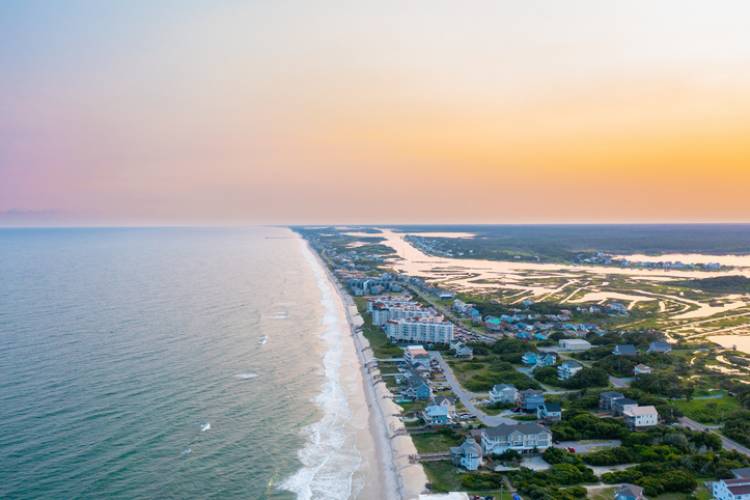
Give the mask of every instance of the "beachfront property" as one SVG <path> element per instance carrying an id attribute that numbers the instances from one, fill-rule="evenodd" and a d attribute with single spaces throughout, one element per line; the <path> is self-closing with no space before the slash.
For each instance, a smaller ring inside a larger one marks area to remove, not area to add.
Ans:
<path id="1" fill-rule="evenodd" d="M 454 465 L 458 466 L 470 471 L 476 471 L 481 465 L 483 453 L 482 452 L 482 448 L 473 437 L 467 436 L 466 440 L 459 446 L 450 448 L 450 452 L 451 460 Z"/>
<path id="2" fill-rule="evenodd" d="M 426 368 L 430 368 L 430 355 L 424 348 L 422 345 L 409 345 L 404 350 L 404 361 L 414 367 L 421 366 Z"/>
<path id="3" fill-rule="evenodd" d="M 652 368 L 644 364 L 637 364 L 633 369 L 633 373 L 636 377 L 640 375 L 649 374 L 653 373 L 652 372 Z"/>
<path id="4" fill-rule="evenodd" d="M 567 351 L 575 351 L 579 352 L 584 351 L 591 349 L 592 345 L 588 341 L 581 339 L 573 338 L 575 339 L 562 339 L 558 341 L 559 349 Z"/>
<path id="5" fill-rule="evenodd" d="M 655 341 L 650 343 L 647 353 L 655 353 L 666 354 L 671 352 L 672 348 L 670 344 L 666 342 L 662 341 Z"/>
<path id="6" fill-rule="evenodd" d="M 713 483 L 712 493 L 715 500 L 750 500 L 750 479 L 744 478 L 735 478 L 733 479 L 722 479 Z"/>
<path id="7" fill-rule="evenodd" d="M 519 392 L 516 387 L 510 384 L 495 384 L 489 393 L 489 399 L 491 403 L 506 403 L 515 404 L 519 398 Z"/>
<path id="8" fill-rule="evenodd" d="M 386 333 L 390 342 L 418 342 L 432 344 L 450 344 L 453 338 L 454 325 L 450 322 L 446 321 L 441 317 L 429 317 L 427 318 L 391 320 L 386 324 Z"/>
<path id="9" fill-rule="evenodd" d="M 643 428 L 652 427 L 658 425 L 658 412 L 654 406 L 640 406 L 636 405 L 627 407 L 623 412 L 625 423 L 629 426 L 631 430 L 635 430 Z"/>
<path id="10" fill-rule="evenodd" d="M 449 413 L 449 409 L 445 406 L 438 404 L 427 405 L 422 413 L 422 418 L 427 426 L 441 426 L 450 424 L 451 420 Z"/>
<path id="11" fill-rule="evenodd" d="M 522 453 L 528 453 L 534 451 L 543 451 L 551 445 L 552 439 L 552 433 L 545 427 L 537 423 L 532 422 L 515 425 L 502 424 L 495 427 L 486 428 L 481 430 L 481 438 L 482 450 L 485 455 L 499 455 L 508 450 L 512 450 Z"/>
<path id="12" fill-rule="evenodd" d="M 432 390 L 429 384 L 419 376 L 413 373 L 406 375 L 406 382 L 407 386 L 405 390 L 403 391 L 406 396 L 418 400 L 429 400 L 432 396 Z"/>
<path id="13" fill-rule="evenodd" d="M 630 344 L 618 344 L 613 348 L 612 354 L 616 356 L 638 356 L 638 351 L 634 345 Z"/>
<path id="14" fill-rule="evenodd" d="M 566 360 L 558 366 L 557 371 L 557 375 L 559 380 L 567 380 L 573 377 L 577 373 L 583 369 L 583 367 L 579 362 L 571 360 Z"/>
<path id="15" fill-rule="evenodd" d="M 432 404 L 442 406 L 446 408 L 448 412 L 449 418 L 454 418 L 456 410 L 455 409 L 455 399 L 445 396 L 437 396 L 432 399 Z"/>
<path id="16" fill-rule="evenodd" d="M 528 389 L 520 392 L 520 399 L 521 407 L 524 411 L 531 412 L 536 412 L 539 406 L 543 405 L 545 401 L 543 391 Z"/>
<path id="17" fill-rule="evenodd" d="M 562 417 L 562 410 L 560 402 L 546 402 L 537 408 L 537 418 L 547 421 L 560 421 Z"/>
<path id="18" fill-rule="evenodd" d="M 614 500 L 645 500 L 646 498 L 643 493 L 643 488 L 639 486 L 631 484 L 622 484 L 616 491 L 614 496 Z"/>
<path id="19" fill-rule="evenodd" d="M 622 393 L 613 391 L 605 391 L 600 394 L 599 401 L 599 408 L 604 411 L 611 411 L 613 408 L 614 401 L 625 397 Z"/>

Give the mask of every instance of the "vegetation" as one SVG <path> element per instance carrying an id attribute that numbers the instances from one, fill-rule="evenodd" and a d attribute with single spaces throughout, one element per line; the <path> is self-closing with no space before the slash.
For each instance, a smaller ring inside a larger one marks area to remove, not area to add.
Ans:
<path id="1" fill-rule="evenodd" d="M 681 287 L 697 289 L 710 293 L 724 294 L 741 293 L 750 293 L 750 278 L 740 275 L 733 275 L 731 276 L 722 276 L 710 278 L 685 280 L 681 281 L 672 282 L 671 285 Z"/>

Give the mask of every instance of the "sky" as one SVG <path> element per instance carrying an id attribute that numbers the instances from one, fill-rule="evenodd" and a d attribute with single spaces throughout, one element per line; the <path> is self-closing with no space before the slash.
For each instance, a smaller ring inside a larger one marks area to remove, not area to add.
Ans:
<path id="1" fill-rule="evenodd" d="M 750 222 L 750 2 L 665 0 L 477 1 L 225 1 L 3 0 L 0 4 L 0 225 L 95 225 L 367 223 Z"/>

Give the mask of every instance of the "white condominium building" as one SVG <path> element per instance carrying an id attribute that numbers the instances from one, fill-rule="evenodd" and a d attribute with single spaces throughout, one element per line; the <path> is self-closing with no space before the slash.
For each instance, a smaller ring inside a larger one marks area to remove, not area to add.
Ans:
<path id="1" fill-rule="evenodd" d="M 393 320 L 388 321 L 386 328 L 386 332 L 388 337 L 391 342 L 400 342 L 404 341 L 431 344 L 440 343 L 445 344 L 449 344 L 453 337 L 454 324 L 444 321 L 442 317 L 424 317 L 426 318 Z"/>
<path id="2" fill-rule="evenodd" d="M 376 305 L 371 312 L 373 324 L 379 326 L 383 325 L 391 320 L 410 319 L 414 319 L 431 317 L 438 315 L 434 309 L 426 309 L 419 306 L 393 306 L 389 307 Z"/>

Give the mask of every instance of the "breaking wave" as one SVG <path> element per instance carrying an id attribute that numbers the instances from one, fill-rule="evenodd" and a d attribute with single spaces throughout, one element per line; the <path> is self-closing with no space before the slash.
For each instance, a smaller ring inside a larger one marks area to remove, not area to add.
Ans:
<path id="1" fill-rule="evenodd" d="M 342 328 L 346 328 L 340 322 L 331 285 L 318 263 L 305 246 L 305 256 L 313 269 L 318 287 L 321 293 L 321 302 L 324 308 L 323 331 L 321 337 L 328 348 L 323 360 L 325 379 L 320 393 L 313 400 L 323 413 L 322 419 L 304 428 L 303 433 L 306 437 L 306 445 L 298 451 L 298 457 L 304 466 L 282 483 L 280 488 L 296 493 L 298 499 L 305 500 L 321 499 L 342 500 L 355 496 L 360 485 L 355 485 L 354 474 L 360 466 L 362 458 L 356 446 L 354 431 L 347 425 L 351 417 L 351 412 L 343 389 L 340 382 L 340 371 L 342 360 Z"/>

